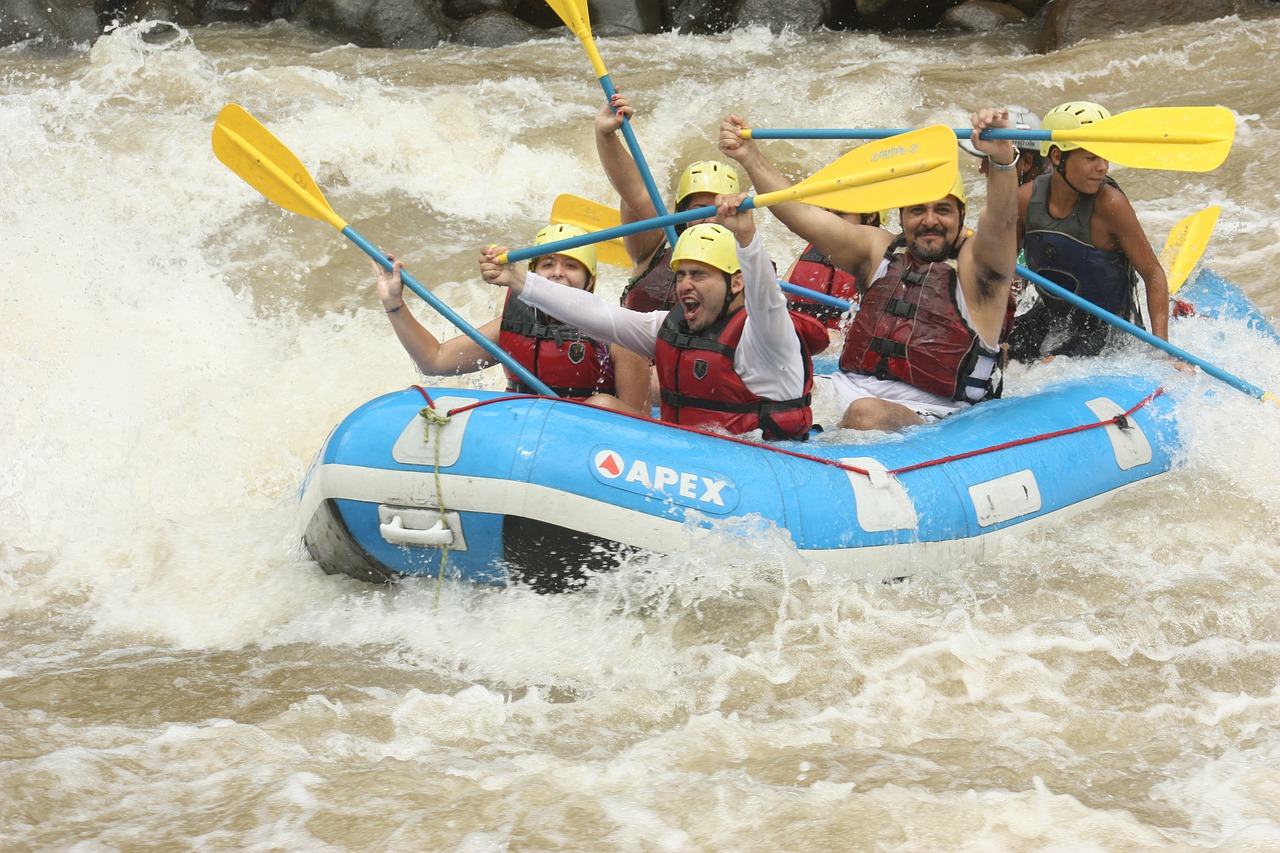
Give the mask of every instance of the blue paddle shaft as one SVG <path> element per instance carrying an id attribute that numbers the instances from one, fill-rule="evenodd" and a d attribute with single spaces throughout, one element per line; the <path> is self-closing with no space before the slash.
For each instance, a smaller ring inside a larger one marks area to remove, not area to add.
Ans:
<path id="1" fill-rule="evenodd" d="M 813 302 L 829 306 L 844 311 L 849 311 L 853 304 L 837 297 L 788 282 L 779 280 L 779 286 L 784 292 Z"/>
<path id="2" fill-rule="evenodd" d="M 570 249 L 659 228 L 714 217 L 718 211 L 715 205 L 703 206 L 591 232 L 578 236 L 520 249 L 512 250 L 507 253 L 507 262 L 515 262 L 541 256 L 563 252 Z M 744 200 L 737 210 L 754 209 L 755 200 L 753 195 Z"/>
<path id="3" fill-rule="evenodd" d="M 667 213 L 662 197 L 641 150 L 640 146 L 628 119 L 624 115 L 621 128 L 625 140 L 644 183 L 656 213 L 662 215 Z M 598 78 L 608 102 L 612 106 L 612 98 L 617 93 L 608 73 Z M 669 244 L 673 246 L 678 238 L 673 228 L 665 225 L 664 230 Z"/>
<path id="4" fill-rule="evenodd" d="M 834 129 L 812 128 L 783 128 L 781 129 L 752 129 L 749 136 L 753 139 L 882 139 L 908 132 L 912 129 L 884 129 L 862 128 Z M 1024 129 L 1003 128 L 983 130 L 980 134 L 980 138 L 998 140 L 1002 139 L 1015 140 L 1052 140 L 1053 131 Z M 967 139 L 971 136 L 972 128 L 952 128 L 958 139 Z"/>
<path id="5" fill-rule="evenodd" d="M 1050 293 L 1157 348 L 1181 360 L 1199 367 L 1207 373 L 1245 393 L 1260 399 L 1266 396 L 1265 392 L 1253 385 L 1229 373 L 1129 322 L 1020 265 L 1016 269 L 1017 274 Z"/>
<path id="6" fill-rule="evenodd" d="M 463 333 L 474 341 L 498 361 L 518 376 L 531 388 L 541 395 L 551 397 L 557 396 L 548 386 L 537 378 L 511 356 L 487 338 L 446 304 L 415 280 L 407 271 L 401 269 L 402 282 Z M 385 269 L 390 271 L 394 268 L 391 260 L 351 227 L 347 226 L 341 232 Z"/>

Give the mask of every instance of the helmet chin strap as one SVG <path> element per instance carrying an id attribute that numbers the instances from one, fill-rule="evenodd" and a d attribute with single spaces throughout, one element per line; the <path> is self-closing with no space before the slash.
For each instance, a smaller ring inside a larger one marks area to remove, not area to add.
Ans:
<path id="1" fill-rule="evenodd" d="M 734 298 L 732 290 L 732 280 L 733 274 L 727 273 L 723 273 L 725 277 L 726 292 L 724 301 L 721 309 L 716 319 L 717 323 L 726 317 L 729 312 L 730 306 Z"/>

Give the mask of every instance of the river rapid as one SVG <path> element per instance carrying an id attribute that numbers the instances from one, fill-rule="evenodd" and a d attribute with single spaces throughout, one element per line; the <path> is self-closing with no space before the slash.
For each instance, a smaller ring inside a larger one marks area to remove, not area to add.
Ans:
<path id="1" fill-rule="evenodd" d="M 494 50 L 447 46 L 419 53 L 335 47 L 288 25 L 159 34 L 126 27 L 67 57 L 0 51 L 0 270 L 0 846 L 13 850 L 816 851 L 1280 850 L 1280 409 L 1220 385 L 1188 419 L 1189 449 L 1178 470 L 1085 514 L 1011 539 L 985 563 L 928 566 L 904 584 L 856 583 L 807 568 L 780 537 L 744 546 L 712 539 L 699 555 L 626 567 L 581 594 L 560 597 L 414 580 L 385 589 L 323 574 L 300 549 L 297 493 L 308 462 L 336 421 L 366 399 L 419 380 L 381 313 L 367 259 L 329 226 L 279 210 L 212 157 L 209 134 L 224 103 L 243 104 L 304 161 L 336 211 L 476 325 L 495 315 L 501 294 L 479 281 L 475 255 L 485 242 L 527 246 L 561 192 L 615 203 L 595 159 L 590 121 L 603 96 L 574 38 Z M 712 157 L 718 120 L 732 110 L 761 127 L 958 125 L 979 105 L 1019 102 L 1040 113 L 1070 98 L 1098 100 L 1115 112 L 1147 106 L 1227 105 L 1238 131 L 1227 164 L 1207 175 L 1115 168 L 1157 250 L 1178 219 L 1211 203 L 1224 207 L 1206 262 L 1246 291 L 1274 322 L 1280 315 L 1280 228 L 1276 220 L 1280 89 L 1257 79 L 1280 58 L 1280 16 L 1158 28 L 1042 55 L 1028 53 L 1017 30 L 975 35 L 655 35 L 599 42 L 613 80 L 639 104 L 636 133 L 663 188 L 690 159 Z M 1280 389 L 1277 347 L 1237 328 L 1206 321 L 1175 328 L 1175 343 L 1266 389 Z M 1183 394 L 1211 388 L 1212 378 L 1175 375 L 1147 349 L 1104 360 L 1013 370 L 1007 394 L 1087 371 L 1165 370 Z M 759 142 L 796 178 L 836 159 L 847 142 Z M 802 246 L 765 211 L 757 217 L 781 266 Z M 974 225 L 983 194 L 974 160 L 962 155 Z M 411 307 L 439 334 L 452 330 L 411 296 Z M 625 273 L 606 268 L 600 290 L 616 295 Z"/>

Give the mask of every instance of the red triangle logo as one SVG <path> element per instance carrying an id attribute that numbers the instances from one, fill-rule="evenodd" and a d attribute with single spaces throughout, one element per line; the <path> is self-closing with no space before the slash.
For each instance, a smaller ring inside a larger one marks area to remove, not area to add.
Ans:
<path id="1" fill-rule="evenodd" d="M 604 456 L 600 461 L 598 466 L 601 471 L 613 477 L 618 477 L 621 473 L 620 459 L 616 454 L 610 453 Z"/>

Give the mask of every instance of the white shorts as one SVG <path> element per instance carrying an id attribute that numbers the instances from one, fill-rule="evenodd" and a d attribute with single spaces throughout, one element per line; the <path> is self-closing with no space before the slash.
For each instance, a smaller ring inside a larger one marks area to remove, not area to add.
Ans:
<path id="1" fill-rule="evenodd" d="M 927 422 L 938 420 L 965 408 L 971 404 L 942 397 L 897 380 L 882 380 L 872 376 L 839 372 L 814 376 L 812 409 L 815 423 L 831 426 L 839 423 L 850 403 L 858 399 L 873 398 L 901 404 L 920 415 Z"/>

